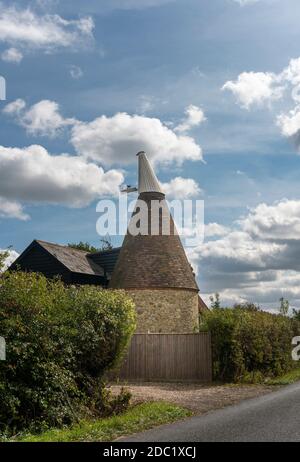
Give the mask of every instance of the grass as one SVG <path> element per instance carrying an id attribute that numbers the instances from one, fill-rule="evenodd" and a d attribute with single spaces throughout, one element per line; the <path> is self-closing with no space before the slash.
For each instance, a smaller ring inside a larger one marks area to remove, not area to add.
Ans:
<path id="1" fill-rule="evenodd" d="M 300 380 L 300 368 L 297 368 L 279 377 L 272 379 L 266 381 L 266 384 L 271 385 L 288 385 Z"/>
<path id="2" fill-rule="evenodd" d="M 84 441 L 91 442 L 112 441 L 119 437 L 149 429 L 159 425 L 165 424 L 191 416 L 192 412 L 179 406 L 163 402 L 153 402 L 151 403 L 144 403 L 131 408 L 123 414 L 111 417 L 93 421 L 83 421 L 75 426 L 61 429 L 52 429 L 38 435 L 28 434 L 21 437 L 13 441 L 32 442 L 77 442 Z"/>

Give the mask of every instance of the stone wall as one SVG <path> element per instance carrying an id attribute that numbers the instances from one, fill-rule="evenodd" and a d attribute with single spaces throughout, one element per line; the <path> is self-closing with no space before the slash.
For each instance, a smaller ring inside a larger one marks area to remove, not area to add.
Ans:
<path id="1" fill-rule="evenodd" d="M 136 333 L 193 333 L 198 323 L 198 294 L 196 291 L 180 289 L 127 289 L 126 291 L 131 297 L 135 303 L 138 317 Z"/>

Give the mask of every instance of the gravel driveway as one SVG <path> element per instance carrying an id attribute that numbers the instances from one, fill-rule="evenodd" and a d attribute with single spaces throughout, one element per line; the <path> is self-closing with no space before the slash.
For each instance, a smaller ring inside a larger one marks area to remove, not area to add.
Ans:
<path id="1" fill-rule="evenodd" d="M 202 414 L 212 410 L 221 408 L 233 404 L 237 403 L 245 399 L 257 397 L 271 392 L 279 387 L 260 385 L 218 385 L 212 384 L 208 385 L 204 384 L 170 383 L 151 383 L 135 384 L 131 383 L 124 386 L 132 392 L 133 398 L 133 403 L 138 403 L 148 401 L 165 401 L 177 404 L 190 409 L 196 414 Z M 112 393 L 117 393 L 121 390 L 121 385 L 111 385 Z"/>

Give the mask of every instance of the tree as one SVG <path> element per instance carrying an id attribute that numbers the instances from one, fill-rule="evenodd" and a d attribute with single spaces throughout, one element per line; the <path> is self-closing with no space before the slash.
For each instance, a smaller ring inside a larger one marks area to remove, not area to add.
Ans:
<path id="1" fill-rule="evenodd" d="M 113 249 L 110 238 L 109 236 L 106 237 L 101 239 L 100 242 L 103 244 L 99 247 L 97 247 L 93 246 L 87 242 L 80 241 L 79 243 L 69 243 L 68 246 L 69 247 L 89 253 L 101 252 L 102 251 L 109 250 Z"/>
<path id="2" fill-rule="evenodd" d="M 219 292 L 218 294 L 217 292 L 214 296 L 210 296 L 211 306 L 212 309 L 217 309 L 221 307 L 220 296 Z"/>
<path id="3" fill-rule="evenodd" d="M 87 252 L 88 253 L 92 253 L 99 252 L 101 249 L 93 246 L 87 242 L 80 241 L 79 243 L 70 243 L 69 242 L 68 247 L 83 251 Z"/>
<path id="4" fill-rule="evenodd" d="M 253 312 L 260 311 L 261 311 L 261 309 L 259 305 L 255 305 L 254 303 L 248 302 L 243 302 L 245 303 L 235 304 L 234 304 L 233 308 L 236 309 L 240 309 L 250 311 L 255 311 Z"/>
<path id="5" fill-rule="evenodd" d="M 293 318 L 299 321 L 300 321 L 300 310 L 293 309 Z"/>
<path id="6" fill-rule="evenodd" d="M 36 432 L 49 427 L 71 425 L 80 419 L 113 415 L 127 407 L 129 395 L 112 396 L 106 388 L 104 382 L 107 372 L 120 363 L 136 326 L 136 314 L 133 302 L 125 292 L 101 290 L 96 286 L 68 286 L 57 280 L 50 280 L 38 273 L 6 272 L 1 278 L 0 291 L 0 334 L 6 341 L 6 361 L 0 361 L 0 437 L 27 430 Z"/>
<path id="7" fill-rule="evenodd" d="M 9 255 L 9 252 L 7 251 L 0 251 L 0 272 L 2 271 L 4 267 L 5 261 Z"/>
<path id="8" fill-rule="evenodd" d="M 281 297 L 279 301 L 280 301 L 280 306 L 279 310 L 281 315 L 286 316 L 287 316 L 289 309 L 289 301 L 285 299 L 283 298 L 285 297 Z"/>
<path id="9" fill-rule="evenodd" d="M 113 248 L 113 246 L 111 242 L 110 236 L 109 235 L 105 237 L 107 238 L 103 238 L 99 241 L 102 243 L 101 249 L 102 251 L 107 250 L 112 250 Z"/>

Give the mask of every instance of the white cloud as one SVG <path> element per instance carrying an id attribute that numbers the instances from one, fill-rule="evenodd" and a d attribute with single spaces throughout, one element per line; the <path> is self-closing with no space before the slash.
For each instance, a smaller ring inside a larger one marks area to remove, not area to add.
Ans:
<path id="1" fill-rule="evenodd" d="M 210 258 L 215 260 L 215 263 L 219 265 L 219 269 L 226 268 L 238 271 L 257 271 L 266 268 L 266 263 L 273 259 L 276 255 L 280 256 L 285 249 L 285 244 L 281 244 L 265 241 L 259 241 L 251 237 L 248 233 L 237 230 L 232 230 L 232 231 L 220 239 L 206 242 L 202 249 L 202 258 Z"/>
<path id="2" fill-rule="evenodd" d="M 237 80 L 226 82 L 221 90 L 229 90 L 235 95 L 238 103 L 248 110 L 251 106 L 268 104 L 273 101 L 281 100 L 285 102 L 285 107 L 292 102 L 290 109 L 279 112 L 275 115 L 276 125 L 280 128 L 282 135 L 292 139 L 299 150 L 300 147 L 300 58 L 291 59 L 287 67 L 277 74 L 266 72 L 244 72 L 237 77 Z"/>
<path id="3" fill-rule="evenodd" d="M 186 109 L 185 111 L 186 117 L 175 129 L 175 131 L 181 133 L 185 133 L 189 131 L 193 128 L 200 125 L 202 122 L 206 120 L 204 113 L 202 109 L 194 105 L 189 105 Z"/>
<path id="4" fill-rule="evenodd" d="M 263 239 L 271 239 L 279 241 L 296 240 L 300 239 L 300 201 L 294 200 L 281 200 L 281 201 L 272 205 L 268 205 L 264 203 L 260 204 L 254 209 L 250 211 L 247 217 L 240 220 L 241 227 L 248 233 L 253 236 Z"/>
<path id="5" fill-rule="evenodd" d="M 76 124 L 76 119 L 66 119 L 62 117 L 59 111 L 59 105 L 55 102 L 48 100 L 43 100 L 26 110 L 26 104 L 24 100 L 19 99 L 9 104 L 4 108 L 3 112 L 11 116 L 15 116 L 18 123 L 25 128 L 28 134 L 35 135 L 54 137 L 58 135 L 64 127 Z"/>
<path id="6" fill-rule="evenodd" d="M 8 200 L 4 198 L 0 197 L 0 218 L 14 218 L 25 221 L 29 219 L 29 216 L 24 212 L 23 207 L 19 202 L 15 201 Z"/>
<path id="7" fill-rule="evenodd" d="M 283 113 L 278 116 L 277 117 L 277 124 L 280 129 L 282 134 L 286 137 L 292 137 L 298 134 L 298 133 L 300 129 L 300 108 L 298 105 L 296 108 L 291 110 L 287 113 Z"/>
<path id="8" fill-rule="evenodd" d="M 175 163 L 180 166 L 185 160 L 197 161 L 202 160 L 202 149 L 193 138 L 184 134 L 178 134 L 158 119 L 139 115 L 130 115 L 126 113 L 118 113 L 111 117 L 102 116 L 90 122 L 82 122 L 72 118 L 64 118 L 60 113 L 60 107 L 55 101 L 43 100 L 27 109 L 25 100 L 19 99 L 5 106 L 3 112 L 8 115 L 14 116 L 17 122 L 27 130 L 27 134 L 53 137 L 58 136 L 62 129 L 68 126 L 72 127 L 71 136 L 71 142 L 74 146 L 78 155 L 105 165 L 125 165 L 135 162 L 135 153 L 144 149 L 155 164 L 168 164 Z"/>
<path id="9" fill-rule="evenodd" d="M 193 138 L 185 135 L 178 135 L 172 130 L 162 123 L 159 119 L 136 115 L 130 115 L 126 113 L 118 113 L 111 117 L 102 116 L 89 123 L 85 123 L 81 122 L 73 127 L 72 132 L 71 141 L 76 149 L 77 153 L 87 158 L 92 159 L 105 165 L 122 164 L 129 164 L 135 162 L 134 154 L 142 150 L 146 151 L 153 162 L 163 164 L 175 163 L 180 165 L 186 160 L 198 161 L 202 159 L 202 149 Z"/>
<path id="10" fill-rule="evenodd" d="M 222 90 L 228 90 L 232 92 L 241 106 L 248 109 L 254 104 L 261 105 L 268 102 L 280 99 L 283 94 L 283 87 L 278 84 L 278 80 L 276 75 L 272 73 L 254 72 L 244 72 L 239 75 L 236 81 L 228 81 L 223 85 Z"/>
<path id="11" fill-rule="evenodd" d="M 84 207 L 96 199 L 105 196 L 117 195 L 120 187 L 124 180 L 122 172 L 115 170 L 110 170 L 106 172 L 101 168 L 79 157 L 65 154 L 59 155 L 50 155 L 42 146 L 34 145 L 24 149 L 0 147 L 0 197 L 12 204 L 15 201 L 24 203 L 40 203 L 59 204 L 74 207 Z"/>
<path id="12" fill-rule="evenodd" d="M 1 55 L 2 60 L 6 62 L 14 63 L 18 64 L 22 61 L 23 57 L 23 54 L 17 49 L 12 47 L 4 51 Z"/>
<path id="13" fill-rule="evenodd" d="M 229 233 L 230 229 L 229 228 L 219 224 L 215 223 L 210 223 L 205 225 L 205 237 L 208 238 L 206 237 L 224 236 Z"/>
<path id="14" fill-rule="evenodd" d="M 202 191 L 198 184 L 195 180 L 188 178 L 176 177 L 169 182 L 161 184 L 163 192 L 166 194 L 167 199 L 171 198 L 176 199 L 186 199 L 198 196 Z"/>
<path id="15" fill-rule="evenodd" d="M 213 231 L 216 224 L 212 227 L 212 233 L 206 233 L 206 241 L 197 247 L 189 249 L 189 256 L 195 267 L 199 266 L 198 272 L 202 281 L 201 290 L 208 295 L 215 292 L 220 292 L 224 303 L 232 303 L 247 300 L 267 307 L 278 306 L 278 300 L 282 296 L 290 299 L 292 303 L 300 302 L 300 254 L 300 200 L 282 200 L 270 205 L 263 203 L 248 212 L 246 216 L 241 218 L 231 229 L 225 228 L 224 234 L 220 232 L 220 237 L 216 239 L 216 235 Z"/>
<path id="16" fill-rule="evenodd" d="M 14 101 L 5 106 L 5 107 L 3 110 L 4 113 L 10 115 L 18 115 L 25 109 L 26 105 L 25 101 L 22 99 L 18 99 Z"/>
<path id="17" fill-rule="evenodd" d="M 284 69 L 280 76 L 282 80 L 286 80 L 290 82 L 294 85 L 296 85 L 300 83 L 300 58 L 295 58 L 297 59 L 291 59 L 288 66 Z"/>
<path id="18" fill-rule="evenodd" d="M 18 47 L 25 51 L 29 49 L 38 49 L 46 52 L 50 52 L 61 49 L 81 47 L 86 44 L 91 42 L 93 35 L 94 23 L 92 17 L 84 17 L 77 20 L 67 20 L 56 14 L 52 15 L 48 14 L 40 15 L 28 8 L 24 9 L 13 7 L 6 7 L 1 4 L 0 17 L 0 42 L 6 43 L 14 47 Z"/>
<path id="19" fill-rule="evenodd" d="M 79 79 L 83 77 L 83 73 L 82 69 L 79 66 L 73 65 L 71 66 L 70 67 L 70 74 L 73 79 Z"/>

